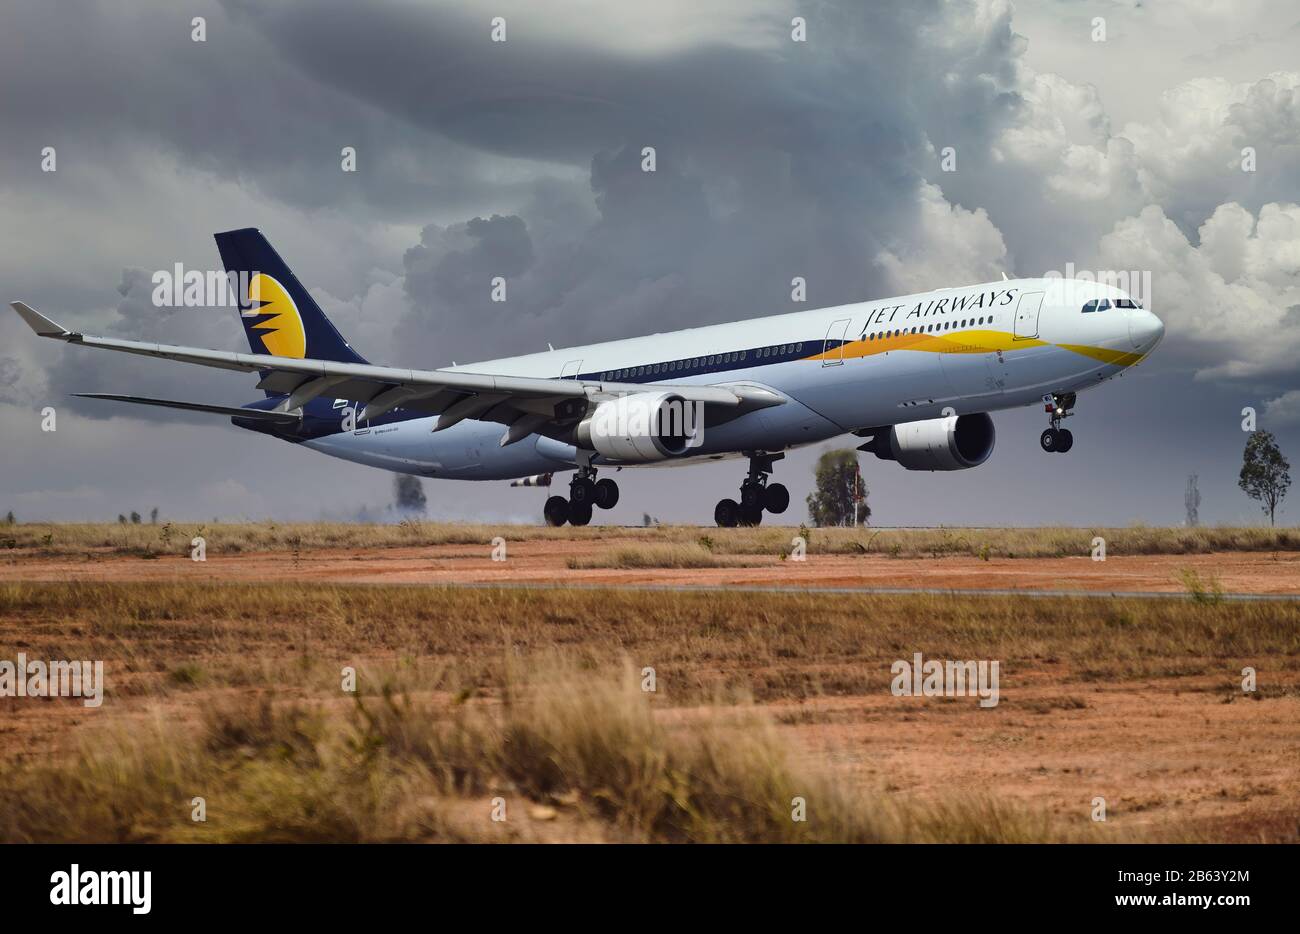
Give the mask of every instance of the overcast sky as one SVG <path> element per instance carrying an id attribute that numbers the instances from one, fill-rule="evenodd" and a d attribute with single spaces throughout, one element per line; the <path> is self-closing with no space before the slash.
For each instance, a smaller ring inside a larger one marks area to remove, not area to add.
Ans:
<path id="1" fill-rule="evenodd" d="M 212 232 L 259 226 L 349 339 L 371 362 L 427 368 L 555 347 L 1067 268 L 1151 271 L 1150 307 L 1166 321 L 1168 336 L 1152 360 L 1080 398 L 1068 456 L 1040 453 L 1041 410 L 995 413 L 998 447 L 983 467 L 950 474 L 915 473 L 863 455 L 876 524 L 1181 524 L 1187 475 L 1199 474 L 1203 523 L 1259 523 L 1262 514 L 1235 486 L 1242 448 L 1241 408 L 1252 405 L 1300 469 L 1300 12 L 1291 0 L 812 2 L 805 0 L 458 2 L 76 2 L 5 0 L 0 22 L 0 299 L 24 299 L 61 322 L 92 333 L 244 351 L 247 345 L 232 308 L 154 308 L 150 275 L 161 268 L 220 268 Z M 0 317 L 0 507 L 23 519 L 104 520 L 134 509 L 177 519 L 346 518 L 390 504 L 393 477 L 234 428 L 224 419 L 70 399 L 70 391 L 120 392 L 240 405 L 257 397 L 251 377 L 38 341 L 7 308 Z M 620 505 L 596 521 L 710 521 L 715 500 L 737 494 L 743 462 L 669 470 L 622 471 Z M 494 483 L 426 481 L 432 517 L 539 522 L 544 492 Z M 796 503 L 783 519 L 798 523 L 819 446 L 790 455 L 777 469 Z M 790 304 L 791 277 L 808 279 L 808 304 Z M 489 301 L 491 277 L 508 278 L 508 302 Z M 640 172 L 642 146 L 656 147 L 657 172 Z M 42 432 L 40 410 L 57 408 L 57 432 Z M 340 151 L 355 146 L 358 171 L 342 172 Z M 491 19 L 505 18 L 506 42 L 491 41 Z M 806 20 L 806 42 L 792 41 L 792 18 Z M 955 150 L 956 172 L 940 170 L 944 147 Z M 205 18 L 206 41 L 193 42 L 193 16 Z M 42 171 L 43 148 L 54 147 L 57 171 Z M 1300 501 L 1280 521 L 1300 522 Z"/>

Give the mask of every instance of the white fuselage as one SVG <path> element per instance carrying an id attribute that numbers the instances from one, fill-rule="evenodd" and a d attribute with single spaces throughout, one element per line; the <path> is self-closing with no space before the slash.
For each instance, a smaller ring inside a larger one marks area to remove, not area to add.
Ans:
<path id="1" fill-rule="evenodd" d="M 1085 313 L 1088 301 L 1105 300 L 1135 305 L 1121 289 L 1095 283 L 1053 278 L 1011 280 L 709 326 L 452 367 L 453 371 L 535 377 L 574 377 L 612 383 L 742 385 L 764 388 L 784 398 L 783 404 L 756 410 L 710 428 L 686 456 L 659 462 L 662 466 L 753 451 L 771 452 L 824 440 L 859 429 L 1017 407 L 1038 402 L 1045 393 L 1078 392 L 1113 376 L 1151 352 L 1164 332 L 1158 318 L 1145 309 L 1124 306 Z M 303 442 L 318 451 L 367 465 L 433 477 L 486 480 L 514 478 L 576 466 L 580 455 L 573 446 L 538 435 L 501 447 L 502 424 L 467 420 L 435 434 L 432 416 L 369 427 Z"/>

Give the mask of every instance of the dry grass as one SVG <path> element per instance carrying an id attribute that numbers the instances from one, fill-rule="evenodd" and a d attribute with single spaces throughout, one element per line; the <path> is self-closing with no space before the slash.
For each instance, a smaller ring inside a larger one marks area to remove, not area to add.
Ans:
<path id="1" fill-rule="evenodd" d="M 709 593 L 325 585 L 317 583 L 249 584 L 167 583 L 0 583 L 0 640 L 23 643 L 32 657 L 114 659 L 109 690 L 154 695 L 202 684 L 208 687 L 272 685 L 313 677 L 332 682 L 340 666 L 360 659 L 396 660 L 409 688 L 454 691 L 500 685 L 502 648 L 523 654 L 549 650 L 577 653 L 594 665 L 611 665 L 626 654 L 656 666 L 680 702 L 708 701 L 720 688 L 739 687 L 761 699 L 862 691 L 891 661 L 918 651 L 941 658 L 1000 658 L 1006 666 L 1053 658 L 1077 681 L 1150 677 L 1216 660 L 1277 658 L 1285 668 L 1300 667 L 1300 604 L 1289 602 L 1240 603 L 925 595 L 788 594 Z"/>
<path id="2" fill-rule="evenodd" d="M 510 541 L 594 541 L 634 538 L 648 546 L 680 546 L 688 550 L 702 549 L 713 555 L 787 555 L 797 530 L 789 526 L 727 529 L 668 526 L 645 528 L 602 526 L 550 528 L 543 526 L 502 526 L 408 521 L 397 524 L 362 525 L 341 523 L 253 524 L 162 523 L 157 525 L 83 524 L 20 524 L 0 527 L 0 554 L 51 556 L 92 553 L 137 555 L 188 554 L 191 540 L 198 535 L 205 538 L 209 555 L 343 548 L 364 549 L 460 544 L 483 545 L 499 535 Z M 1159 528 L 1136 526 L 1124 528 L 895 529 L 813 529 L 808 532 L 808 554 L 881 554 L 901 558 L 959 556 L 983 558 L 1029 558 L 1089 555 L 1094 537 L 1105 538 L 1108 555 L 1199 554 L 1218 552 L 1300 551 L 1300 530 L 1255 527 Z"/>
<path id="3" fill-rule="evenodd" d="M 274 702 L 266 695 L 214 709 L 195 730 L 159 718 L 97 738 L 60 763 L 29 765 L 9 774 L 0 790 L 0 841 L 148 842 L 484 841 L 534 837 L 540 833 L 524 815 L 541 813 L 590 839 L 642 842 L 1013 842 L 1092 839 L 1096 835 L 1056 828 L 1045 818 L 990 800 L 955 797 L 925 804 L 856 791 L 826 775 L 794 765 L 786 744 L 767 720 L 751 709 L 665 726 L 630 670 L 617 680 L 555 670 L 509 686 L 505 702 L 494 710 L 470 704 L 440 710 L 388 692 L 342 710 Z M 193 796 L 205 796 L 209 820 L 195 823 L 191 817 Z M 489 795 L 504 802 L 506 821 L 492 821 Z M 806 820 L 792 820 L 796 799 L 802 799 Z"/>
<path id="4" fill-rule="evenodd" d="M 1084 817 L 1063 823 L 1003 799 L 942 794 L 913 799 L 858 776 L 850 779 L 800 744 L 798 723 L 835 722 L 835 703 L 886 691 L 891 661 L 912 656 L 1001 659 L 1005 701 L 987 743 L 1031 719 L 1030 732 L 1092 711 L 1096 688 L 1146 694 L 1151 679 L 1185 679 L 1190 691 L 1220 691 L 1231 700 L 1243 663 L 1268 669 L 1270 716 L 1287 716 L 1300 663 L 1300 607 L 1296 604 L 987 597 L 773 594 L 756 601 L 752 594 L 271 584 L 0 584 L 0 641 L 34 657 L 107 659 L 105 704 L 92 715 L 65 701 L 7 708 L 0 730 L 0 840 L 903 840 L 986 841 L 1092 839 Z M 1018 695 L 1018 678 L 1046 671 L 1057 693 Z M 893 707 L 884 715 L 911 721 L 914 710 L 955 717 L 954 706 Z M 659 690 L 647 697 L 627 671 L 654 666 Z M 359 692 L 351 697 L 338 689 L 343 666 L 357 668 Z M 503 825 L 487 820 L 492 796 L 505 797 L 510 817 Z M 208 823 L 190 821 L 191 798 L 207 798 Z M 808 801 L 808 823 L 790 821 L 791 798 Z M 1185 839 L 1193 830 L 1166 824 L 1160 835 Z M 1131 839 L 1142 832 L 1131 826 L 1104 831 Z"/>
<path id="5" fill-rule="evenodd" d="M 598 554 L 571 557 L 566 560 L 568 569 L 595 569 L 599 568 L 628 569 L 661 568 L 685 569 L 725 567 L 747 567 L 760 566 L 771 561 L 758 561 L 738 555 L 718 555 L 698 542 L 666 543 L 655 542 L 644 545 L 620 546 Z"/>

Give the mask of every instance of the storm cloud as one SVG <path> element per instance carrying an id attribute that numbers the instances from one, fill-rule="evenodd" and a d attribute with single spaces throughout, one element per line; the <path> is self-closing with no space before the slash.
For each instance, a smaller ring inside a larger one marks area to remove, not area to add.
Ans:
<path id="1" fill-rule="evenodd" d="M 1174 12 L 1106 3 L 1107 41 L 1070 5 L 969 0 L 947 3 L 754 2 L 629 4 L 332 2 L 18 2 L 0 12 L 0 211 L 0 279 L 19 297 L 66 323 L 97 333 L 242 350 L 243 337 L 231 308 L 156 308 L 149 297 L 153 270 L 216 265 L 213 230 L 260 226 L 356 347 L 374 362 L 429 367 L 940 287 L 1066 268 L 1151 270 L 1153 306 L 1170 331 L 1154 360 L 1081 402 L 1076 451 L 1043 465 L 1034 449 L 1039 421 L 1032 411 L 999 415 L 1000 448 L 989 466 L 954 479 L 902 474 L 892 465 L 868 468 L 882 523 L 1177 520 L 1181 506 L 1167 479 L 1200 472 L 1207 518 L 1248 519 L 1228 488 L 1241 443 L 1234 413 L 1248 403 L 1278 414 L 1294 410 L 1297 283 L 1300 80 L 1266 37 L 1293 26 L 1282 2 L 1194 12 L 1200 32 L 1183 30 Z M 386 495 L 388 477 L 239 433 L 218 421 L 168 411 L 132 412 L 66 395 L 73 391 L 115 391 L 238 404 L 256 391 L 232 374 L 37 343 L 11 315 L 0 321 L 0 423 L 6 432 L 1 491 L 30 516 L 103 518 L 118 498 L 156 495 L 176 515 L 337 515 Z M 614 518 L 701 519 L 739 480 L 737 468 L 701 467 L 698 493 L 644 471 Z M 433 487 L 431 512 L 534 519 L 538 506 L 524 490 L 506 506 L 484 486 Z M 126 469 L 122 447 L 148 453 L 170 436 L 185 438 L 190 483 L 159 479 L 157 463 Z M 56 438 L 33 438 L 26 427 L 46 403 L 65 413 Z M 1106 499 L 1104 476 L 1132 463 L 1133 493 Z M 63 445 L 98 468 L 41 470 Z M 791 489 L 807 487 L 806 452 L 786 462 Z M 1202 401 L 1196 413 L 1158 404 L 1156 392 Z M 1215 56 L 1196 37 L 1239 38 Z M 45 146 L 57 150 L 58 172 L 40 170 Z M 791 302 L 794 278 L 807 281 L 807 304 Z M 493 42 L 492 17 L 504 17 L 507 41 Z M 193 42 L 193 16 L 204 17 L 207 41 Z M 355 149 L 357 172 L 342 171 L 343 148 Z M 506 281 L 507 302 L 491 300 L 496 278 Z M 1054 493 L 1062 479 L 1078 495 L 1062 502 Z"/>

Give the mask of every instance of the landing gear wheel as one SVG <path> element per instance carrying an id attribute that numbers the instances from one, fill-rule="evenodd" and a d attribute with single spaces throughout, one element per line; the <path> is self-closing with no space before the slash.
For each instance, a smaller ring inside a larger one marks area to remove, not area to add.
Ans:
<path id="1" fill-rule="evenodd" d="M 763 506 L 769 513 L 780 514 L 785 512 L 789 505 L 789 490 L 781 483 L 772 483 L 767 486 L 764 495 Z"/>
<path id="2" fill-rule="evenodd" d="M 596 495 L 596 484 L 589 479 L 575 477 L 570 486 L 570 501 L 572 505 L 585 504 L 589 506 L 594 502 Z"/>
<path id="3" fill-rule="evenodd" d="M 564 525 L 569 519 L 570 509 L 568 501 L 564 497 L 556 495 L 548 498 L 544 506 L 544 517 L 548 526 L 557 527 Z"/>
<path id="4" fill-rule="evenodd" d="M 572 526 L 586 526 L 590 521 L 592 517 L 592 505 L 589 503 L 571 503 L 569 507 L 569 521 Z"/>
<path id="5" fill-rule="evenodd" d="M 1050 427 L 1040 435 L 1040 444 L 1043 450 L 1050 453 L 1064 453 L 1069 451 L 1074 443 L 1071 431 L 1060 427 L 1063 420 L 1071 416 L 1076 400 L 1076 392 L 1063 392 L 1061 393 L 1050 393 L 1043 396 L 1044 406 L 1049 418 Z"/>
<path id="6" fill-rule="evenodd" d="M 615 481 L 605 477 L 595 483 L 594 494 L 594 504 L 601 509 L 611 509 L 616 505 L 619 499 L 619 489 Z"/>
<path id="7" fill-rule="evenodd" d="M 722 499 L 716 506 L 714 515 L 716 524 L 720 527 L 734 527 L 738 524 L 740 516 L 740 506 L 732 499 Z"/>
<path id="8" fill-rule="evenodd" d="M 764 500 L 764 487 L 756 483 L 745 483 L 741 489 L 741 506 L 747 509 L 752 509 L 756 508 L 761 511 Z"/>
<path id="9" fill-rule="evenodd" d="M 753 527 L 761 524 L 763 513 L 763 508 L 757 505 L 753 506 L 746 506 L 742 505 L 740 508 L 740 517 L 739 524 L 743 526 Z"/>

